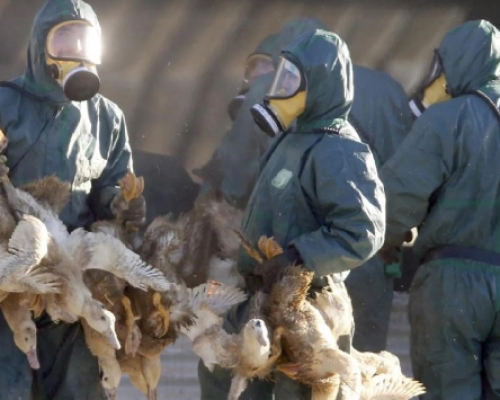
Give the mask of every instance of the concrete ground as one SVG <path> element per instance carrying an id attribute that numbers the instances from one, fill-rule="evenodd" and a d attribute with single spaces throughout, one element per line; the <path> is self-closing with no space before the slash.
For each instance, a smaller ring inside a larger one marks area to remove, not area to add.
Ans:
<path id="1" fill-rule="evenodd" d="M 197 377 L 197 358 L 191 350 L 191 346 L 186 339 L 182 338 L 174 345 L 167 348 L 162 357 L 163 370 L 159 390 L 159 400 L 198 400 L 200 395 Z M 406 375 L 411 376 L 411 368 L 409 356 L 409 336 L 410 330 L 407 316 L 408 294 L 395 293 L 392 310 L 391 322 L 388 341 L 388 350 L 397 355 L 400 359 L 403 371 Z M 125 376 L 119 390 L 119 400 L 144 400 L 145 396 L 132 386 Z"/>

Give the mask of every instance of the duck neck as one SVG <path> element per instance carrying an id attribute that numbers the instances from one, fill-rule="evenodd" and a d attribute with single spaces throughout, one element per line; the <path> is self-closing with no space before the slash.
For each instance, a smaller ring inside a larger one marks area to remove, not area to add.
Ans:
<path id="1" fill-rule="evenodd" d="M 258 366 L 264 364 L 268 359 L 270 350 L 269 346 L 262 346 L 259 342 L 257 338 L 252 335 L 249 335 L 245 330 L 243 333 L 243 344 L 241 353 L 242 357 L 242 361 L 247 364 L 252 365 Z"/>

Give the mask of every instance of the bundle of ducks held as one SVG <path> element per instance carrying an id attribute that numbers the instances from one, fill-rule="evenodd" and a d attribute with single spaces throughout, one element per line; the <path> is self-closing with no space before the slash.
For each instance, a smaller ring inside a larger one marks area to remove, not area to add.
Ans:
<path id="1" fill-rule="evenodd" d="M 340 391 L 344 399 L 381 400 L 404 400 L 426 392 L 421 384 L 402 374 L 398 358 L 387 351 L 375 354 L 353 350 L 349 355 L 338 348 L 336 339 L 351 332 L 353 320 L 350 299 L 345 289 L 324 290 L 311 299 L 308 294 L 313 274 L 305 268 L 293 265 L 284 270 L 269 294 L 258 292 L 250 298 L 250 317 L 238 335 L 223 331 L 223 315 L 233 306 L 247 300 L 248 295 L 242 289 L 242 280 L 236 271 L 236 258 L 241 241 L 250 255 L 260 262 L 278 255 L 282 250 L 272 238 L 261 238 L 257 249 L 253 249 L 236 230 L 242 215 L 213 190 L 197 200 L 194 208 L 173 221 L 170 216 L 159 216 L 141 233 L 129 229 L 119 215 L 114 221 L 96 221 L 89 230 L 77 229 L 70 233 L 58 216 L 69 199 L 70 185 L 52 176 L 15 188 L 9 179 L 5 156 L 0 156 L 0 219 L 0 307 L 20 350 L 25 353 L 32 368 L 40 368 L 36 347 L 36 326 L 34 320 L 44 312 L 55 322 L 81 322 L 89 350 L 98 359 L 101 383 L 110 400 L 117 399 L 117 390 L 123 373 L 128 374 L 132 383 L 151 400 L 157 399 L 157 389 L 161 375 L 160 354 L 181 335 L 188 336 L 195 352 L 210 370 L 216 365 L 232 371 L 233 378 L 228 400 L 237 400 L 251 379 L 273 379 L 277 371 L 312 387 L 313 400 L 334 400 Z M 123 200 L 127 203 L 143 193 L 144 181 L 129 172 L 119 183 Z"/>

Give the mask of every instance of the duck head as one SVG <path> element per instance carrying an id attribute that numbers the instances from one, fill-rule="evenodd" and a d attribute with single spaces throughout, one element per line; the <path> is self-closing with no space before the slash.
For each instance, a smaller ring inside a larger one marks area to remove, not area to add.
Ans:
<path id="1" fill-rule="evenodd" d="M 20 324 L 20 328 L 14 332 L 14 340 L 17 347 L 23 352 L 27 355 L 28 361 L 31 368 L 36 370 L 40 368 L 40 366 L 37 355 L 37 332 L 36 327 L 33 321 L 31 319 L 25 320 Z"/>
<path id="2" fill-rule="evenodd" d="M 117 400 L 117 389 L 120 383 L 121 377 L 121 370 L 118 363 L 115 359 L 98 359 L 100 374 L 100 380 L 101 384 L 104 389 L 109 400 Z"/>
<path id="3" fill-rule="evenodd" d="M 270 347 L 270 343 L 268 331 L 267 327 L 264 321 L 260 319 L 252 319 L 248 321 L 243 330 L 243 339 L 245 348 L 254 350 L 253 351 L 257 351 L 258 354 L 262 354 L 264 352 L 269 352 Z"/>
<path id="4" fill-rule="evenodd" d="M 88 299 L 82 309 L 82 316 L 87 322 L 91 328 L 104 335 L 115 349 L 120 349 L 121 346 L 116 334 L 115 327 L 115 323 L 116 319 L 113 313 L 105 309 L 105 307 L 99 302 L 93 299 Z"/>

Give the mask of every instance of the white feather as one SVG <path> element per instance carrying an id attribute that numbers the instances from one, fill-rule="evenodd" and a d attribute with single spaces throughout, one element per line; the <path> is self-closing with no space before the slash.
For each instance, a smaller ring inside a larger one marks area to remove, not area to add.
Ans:
<path id="1" fill-rule="evenodd" d="M 214 314 L 221 315 L 228 311 L 232 306 L 240 303 L 246 300 L 248 296 L 239 288 L 235 286 L 228 286 L 217 284 L 207 283 L 198 286 L 189 290 L 189 303 L 190 307 L 194 312 L 203 307 L 208 307 Z"/>
<path id="2" fill-rule="evenodd" d="M 51 239 L 44 224 L 38 218 L 25 214 L 14 230 L 8 243 L 8 248 L 2 247 L 0 251 L 0 289 L 9 292 L 21 292 L 28 291 L 41 294 L 48 293 L 54 293 L 59 291 L 59 285 L 57 277 L 44 269 L 37 268 L 37 266 L 47 254 L 48 250 L 48 246 Z"/>
<path id="3" fill-rule="evenodd" d="M 4 184 L 5 191 L 10 205 L 18 213 L 31 215 L 36 217 L 44 223 L 48 231 L 56 242 L 61 245 L 65 243 L 69 235 L 68 231 L 66 227 L 55 213 L 50 209 L 45 207 L 37 202 L 37 200 L 30 194 L 20 189 L 16 188 L 9 182 Z"/>
<path id="4" fill-rule="evenodd" d="M 373 376 L 364 386 L 362 397 L 365 400 L 407 400 L 425 393 L 425 388 L 421 383 L 412 379 L 401 375 L 385 374 Z"/>
<path id="5" fill-rule="evenodd" d="M 143 290 L 150 288 L 156 291 L 162 292 L 171 289 L 173 284 L 169 282 L 161 272 L 142 260 L 139 255 L 127 248 L 121 241 L 106 233 L 102 232 L 88 232 L 81 229 L 77 229 L 71 233 L 69 240 L 66 247 L 73 256 L 81 254 L 77 259 L 85 259 L 83 252 L 90 255 L 87 263 L 81 267 L 83 270 L 96 269 L 107 271 L 125 280 L 133 286 Z"/>
<path id="6" fill-rule="evenodd" d="M 244 280 L 242 276 L 237 272 L 236 266 L 237 262 L 230 258 L 222 258 L 216 255 L 210 258 L 208 264 L 207 279 L 215 281 L 222 283 L 226 285 L 232 285 L 240 287 L 244 287 Z"/>
<path id="7" fill-rule="evenodd" d="M 222 325 L 222 318 L 214 313 L 208 308 L 199 308 L 196 313 L 197 317 L 194 323 L 188 327 L 181 327 L 181 333 L 185 334 L 189 339 L 193 342 L 205 333 L 209 329 L 217 325 Z"/>

